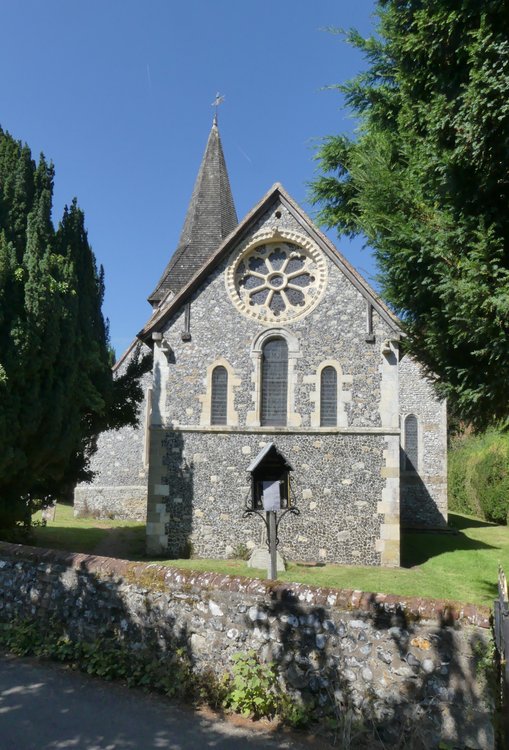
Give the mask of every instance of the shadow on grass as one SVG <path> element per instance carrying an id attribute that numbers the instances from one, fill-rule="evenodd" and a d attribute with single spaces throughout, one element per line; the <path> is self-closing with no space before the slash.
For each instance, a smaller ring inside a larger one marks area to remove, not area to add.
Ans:
<path id="1" fill-rule="evenodd" d="M 448 524 L 451 528 L 460 530 L 469 528 L 495 527 L 497 524 L 476 518 L 470 518 L 466 516 L 450 512 L 448 515 Z"/>
<path id="2" fill-rule="evenodd" d="M 103 538 L 95 548 L 95 554 L 100 555 L 131 560 L 141 560 L 146 558 L 146 526 L 136 527 L 137 528 L 125 527 L 112 528 L 108 531 L 108 535 Z"/>
<path id="3" fill-rule="evenodd" d="M 131 560 L 138 560 L 143 558 L 145 553 L 145 526 L 133 527 L 106 528 L 94 527 L 81 528 L 60 526 L 56 527 L 34 527 L 32 544 L 36 546 L 87 554 L 94 554 Z"/>
<path id="4" fill-rule="evenodd" d="M 403 531 L 401 537 L 401 567 L 410 568 L 424 563 L 430 559 L 449 552 L 496 549 L 496 547 L 481 541 L 471 539 L 461 532 L 457 534 L 432 534 L 428 532 L 408 531 Z"/>
<path id="5" fill-rule="evenodd" d="M 479 592 L 483 594 L 488 598 L 492 600 L 496 599 L 498 595 L 498 587 L 497 583 L 489 580 L 484 580 L 479 582 L 478 586 Z"/>

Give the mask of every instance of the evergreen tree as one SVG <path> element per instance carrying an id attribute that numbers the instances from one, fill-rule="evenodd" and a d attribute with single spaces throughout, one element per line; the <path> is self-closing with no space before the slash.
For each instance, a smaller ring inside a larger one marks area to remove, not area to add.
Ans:
<path id="1" fill-rule="evenodd" d="M 104 291 L 103 271 L 97 269 L 84 224 L 84 216 L 75 201 L 67 208 L 55 233 L 51 218 L 54 169 L 42 157 L 36 165 L 29 150 L 0 129 L 0 527 L 24 519 L 28 505 L 60 496 L 79 479 L 86 477 L 88 460 L 95 448 L 98 434 L 103 430 L 137 423 L 137 406 L 143 395 L 137 379 L 149 366 L 147 359 L 136 358 L 123 376 L 113 381 L 107 328 L 101 310 Z"/>
<path id="2" fill-rule="evenodd" d="M 355 30 L 347 34 L 348 41 L 365 53 L 368 69 L 339 88 L 361 124 L 356 139 L 333 135 L 325 140 L 318 154 L 322 175 L 313 183 L 313 200 L 321 206 L 320 218 L 324 224 L 348 235 L 363 234 L 374 249 L 379 264 L 382 293 L 403 319 L 408 337 L 406 344 L 437 381 L 438 388 L 459 415 L 480 427 L 509 417 L 509 402 L 505 394 L 509 377 L 509 113 L 509 50 L 507 4 L 502 0 L 378 0 L 378 35 L 364 40 Z"/>

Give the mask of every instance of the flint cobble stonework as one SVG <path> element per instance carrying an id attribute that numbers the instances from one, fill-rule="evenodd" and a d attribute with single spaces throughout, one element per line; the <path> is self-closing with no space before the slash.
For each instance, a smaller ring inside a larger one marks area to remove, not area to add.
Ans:
<path id="1" fill-rule="evenodd" d="M 241 382 L 234 392 L 240 425 L 246 425 L 248 414 L 257 406 L 253 402 L 253 381 L 257 377 L 250 354 L 253 342 L 268 327 L 240 314 L 230 300 L 225 285 L 225 271 L 231 259 L 225 259 L 210 275 L 191 298 L 190 324 L 191 340 L 183 343 L 181 336 L 184 314 L 183 309 L 169 321 L 163 334 L 172 352 L 168 370 L 165 411 L 162 421 L 178 425 L 200 425 L 201 399 L 206 389 L 205 370 L 222 356 L 230 363 Z M 310 414 L 313 407 L 311 396 L 312 387 L 306 380 L 306 376 L 313 375 L 322 361 L 333 358 L 341 364 L 343 374 L 352 378 L 352 394 L 345 406 L 348 426 L 381 426 L 379 409 L 380 397 L 380 344 L 386 339 L 394 336 L 394 332 L 378 315 L 374 314 L 375 342 L 366 342 L 366 301 L 332 261 L 327 258 L 328 278 L 326 291 L 317 309 L 300 320 L 282 325 L 297 339 L 299 348 L 295 372 L 295 410 L 301 417 L 300 427 L 310 426 Z M 287 211 L 278 204 L 264 219 L 263 226 L 270 226 L 276 208 L 283 213 L 279 223 L 283 229 L 295 228 Z"/>
<path id="2" fill-rule="evenodd" d="M 327 282 L 318 306 L 302 318 L 270 327 L 240 313 L 229 295 L 227 270 L 256 232 L 279 228 L 281 232 L 304 231 L 281 202 L 276 202 L 190 297 L 188 312 L 190 337 L 182 338 L 186 316 L 182 307 L 163 327 L 164 353 L 156 341 L 154 357 L 161 392 L 152 412 L 147 538 L 149 551 L 177 556 L 191 548 L 198 556 L 226 556 L 242 545 L 252 548 L 260 545 L 260 520 L 241 518 L 251 487 L 246 468 L 268 442 L 274 442 L 293 465 L 292 486 L 301 517 L 286 519 L 281 528 L 281 551 L 290 559 L 381 565 L 399 565 L 399 459 L 389 441 L 399 440 L 397 348 L 389 345 L 400 334 L 372 309 L 373 335 L 367 336 L 368 303 L 363 295 L 330 258 L 324 254 Z M 261 340 L 270 335 L 282 336 L 288 343 L 288 426 L 265 431 L 260 425 Z M 319 427 L 319 372 L 324 363 L 334 363 L 339 390 L 338 428 Z M 210 371 L 217 363 L 228 369 L 231 406 L 225 429 L 217 430 L 210 422 Z"/>
<path id="3" fill-rule="evenodd" d="M 213 670 L 219 677 L 231 668 L 233 654 L 254 649 L 261 660 L 275 661 L 281 682 L 295 701 L 312 702 L 318 716 L 333 701 L 340 712 L 350 708 L 364 720 L 399 731 L 403 723 L 409 723 L 415 736 L 427 739 L 429 747 L 437 746 L 439 739 L 451 745 L 486 750 L 493 748 L 492 712 L 479 660 L 490 639 L 488 610 L 423 599 L 400 601 L 397 597 L 336 590 L 185 571 L 153 565 L 51 551 L 0 543 L 0 622 L 27 619 L 46 625 L 57 619 L 72 639 L 88 641 L 101 637 L 116 637 L 135 650 L 146 648 L 152 659 L 184 647 L 196 671 Z"/>
<path id="4" fill-rule="evenodd" d="M 145 521 L 147 512 L 147 484 L 148 474 L 146 437 L 147 433 L 146 426 L 147 399 L 152 382 L 152 373 L 149 372 L 142 377 L 140 384 L 145 395 L 139 406 L 139 424 L 135 427 L 126 427 L 101 433 L 98 439 L 98 449 L 91 458 L 90 469 L 93 474 L 93 480 L 89 483 L 81 483 L 75 488 L 74 499 L 74 512 L 76 517 L 112 518 L 123 520 Z M 123 374 L 131 358 L 140 356 L 135 346 L 118 369 L 117 374 Z M 140 354 L 150 353 L 149 347 L 143 346 Z"/>
<path id="5" fill-rule="evenodd" d="M 438 527 L 447 526 L 447 417 L 445 401 L 439 401 L 434 393 L 432 383 L 425 376 L 418 363 L 406 356 L 401 359 L 399 367 L 400 393 L 400 409 L 403 432 L 405 417 L 411 414 L 416 415 L 418 422 L 418 465 L 415 471 L 401 471 L 401 524 L 406 527 Z"/>
<path id="6" fill-rule="evenodd" d="M 277 444 L 295 468 L 291 475 L 292 498 L 300 510 L 300 517 L 289 516 L 282 523 L 280 529 L 280 552 L 290 559 L 348 562 L 362 560 L 364 564 L 380 565 L 380 555 L 373 540 L 379 538 L 383 516 L 377 513 L 375 498 L 380 497 L 384 484 L 382 476 L 384 435 L 320 434 L 277 434 Z M 163 449 L 162 462 L 167 475 L 161 476 L 161 484 L 169 487 L 170 496 L 166 499 L 168 546 L 169 554 L 179 558 L 190 542 L 194 553 L 201 557 L 226 557 L 234 553 L 239 544 L 251 549 L 260 545 L 263 525 L 258 517 L 243 519 L 242 514 L 249 502 L 251 493 L 249 463 L 274 436 L 262 433 L 206 433 L 181 430 L 172 432 L 156 431 L 151 438 L 161 442 Z"/>
<path id="7" fill-rule="evenodd" d="M 395 566 L 400 562 L 400 515 L 406 525 L 443 526 L 446 522 L 445 409 L 408 355 L 399 362 L 400 327 L 365 283 L 331 247 L 290 199 L 277 194 L 239 232 L 197 279 L 186 297 L 170 297 L 154 315 L 154 326 L 141 334 L 153 350 L 153 370 L 143 385 L 151 387 L 151 394 L 140 407 L 140 428 L 102 434 L 91 468 L 96 474 L 91 485 L 81 485 L 75 490 L 75 514 L 144 519 L 146 496 L 147 549 L 150 554 L 180 557 L 190 551 L 205 557 L 230 555 L 242 548 L 254 549 L 262 544 L 260 520 L 241 518 L 249 495 L 248 465 L 269 441 L 292 463 L 292 495 L 302 515 L 286 519 L 280 528 L 281 550 L 288 559 Z M 239 259 L 249 267 L 251 248 L 282 244 L 313 256 L 314 270 L 309 274 L 302 309 L 271 314 L 249 307 L 241 295 L 237 271 Z M 288 358 L 285 362 L 286 416 L 279 416 L 285 426 L 268 428 L 261 425 L 263 347 L 272 338 L 285 340 Z M 400 472 L 400 429 L 409 413 L 418 417 L 420 464 L 414 472 Z M 333 368 L 337 387 L 332 427 L 323 427 L 321 380 L 324 368 Z M 227 382 L 222 428 L 212 424 L 212 372 L 220 366 Z"/>

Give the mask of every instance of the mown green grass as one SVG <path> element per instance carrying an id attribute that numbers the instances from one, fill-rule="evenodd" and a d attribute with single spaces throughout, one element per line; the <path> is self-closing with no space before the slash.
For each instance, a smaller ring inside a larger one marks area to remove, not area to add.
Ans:
<path id="1" fill-rule="evenodd" d="M 59 504 L 56 510 L 55 519 L 48 522 L 46 526 L 36 525 L 41 523 L 41 513 L 35 514 L 33 521 L 35 525 L 33 529 L 33 543 L 37 546 L 88 554 L 94 554 L 99 546 L 108 546 L 107 540 L 111 539 L 113 544 L 112 532 L 114 532 L 114 556 L 138 559 L 144 556 L 145 542 L 145 524 L 131 521 L 119 521 L 107 519 L 74 518 L 72 506 Z"/>
<path id="2" fill-rule="evenodd" d="M 280 575 L 281 581 L 292 581 L 333 588 L 345 588 L 394 594 L 404 597 L 431 597 L 491 606 L 495 596 L 499 563 L 509 573 L 509 527 L 492 524 L 466 515 L 450 513 L 449 524 L 454 533 L 406 533 L 402 541 L 402 568 L 392 569 L 354 566 L 289 564 L 286 572 Z M 111 555 L 136 560 L 143 559 L 145 526 L 135 522 L 88 519 L 74 519 L 70 506 L 58 506 L 55 520 L 34 530 L 36 545 L 78 552 L 95 553 L 100 544 L 102 554 L 108 554 L 108 540 L 111 540 Z M 160 564 L 187 569 L 264 578 L 267 572 L 250 568 L 241 560 L 194 559 L 156 560 Z"/>

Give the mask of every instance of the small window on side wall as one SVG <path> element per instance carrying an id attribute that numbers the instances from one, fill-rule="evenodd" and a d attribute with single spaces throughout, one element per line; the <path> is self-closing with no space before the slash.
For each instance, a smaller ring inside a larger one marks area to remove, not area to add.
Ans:
<path id="1" fill-rule="evenodd" d="M 337 373 L 335 368 L 331 366 L 327 366 L 322 369 L 320 377 L 320 426 L 337 426 Z"/>
<path id="2" fill-rule="evenodd" d="M 227 404 L 228 374 L 226 368 L 221 365 L 214 368 L 212 372 L 211 387 L 211 425 L 227 425 Z"/>
<path id="3" fill-rule="evenodd" d="M 416 415 L 409 415 L 405 418 L 404 427 L 404 470 L 409 471 L 418 471 L 418 423 Z"/>

